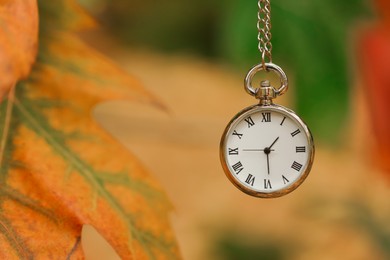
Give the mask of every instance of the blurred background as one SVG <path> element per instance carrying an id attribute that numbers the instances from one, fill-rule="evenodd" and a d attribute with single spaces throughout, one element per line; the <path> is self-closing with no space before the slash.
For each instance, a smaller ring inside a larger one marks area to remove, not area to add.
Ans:
<path id="1" fill-rule="evenodd" d="M 291 87 L 289 93 L 275 102 L 292 108 L 307 122 L 313 133 L 317 149 L 316 160 L 311 174 L 301 188 L 286 197 L 273 200 L 255 199 L 241 193 L 228 182 L 220 166 L 218 150 L 220 137 L 227 123 L 240 110 L 257 102 L 243 90 L 243 80 L 249 68 L 261 61 L 257 48 L 257 1 L 219 0 L 112 1 L 106 0 L 78 0 L 95 17 L 101 26 L 83 36 L 90 44 L 108 54 L 126 70 L 140 79 L 149 90 L 165 104 L 166 111 L 145 105 L 116 102 L 100 105 L 94 113 L 98 121 L 136 155 L 164 186 L 175 208 L 172 221 L 184 259 L 390 259 L 390 189 L 389 184 L 390 164 L 390 121 L 388 100 L 390 96 L 390 2 L 386 0 L 295 0 L 272 0 L 272 25 L 273 61 L 284 68 L 289 75 Z M 94 251 L 98 257 L 104 254 L 95 247 Z M 263 75 L 278 84 L 273 75 Z"/>

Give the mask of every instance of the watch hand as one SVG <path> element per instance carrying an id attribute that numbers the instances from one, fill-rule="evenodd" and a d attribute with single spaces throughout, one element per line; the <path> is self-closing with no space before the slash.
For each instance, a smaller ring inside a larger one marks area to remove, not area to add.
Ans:
<path id="1" fill-rule="evenodd" d="M 268 174 L 270 174 L 269 160 L 269 153 L 265 154 L 267 155 L 267 166 Z"/>
<path id="2" fill-rule="evenodd" d="M 262 151 L 263 152 L 266 150 L 264 149 L 244 149 L 241 151 L 249 151 L 249 152 L 253 151 L 257 152 Z M 276 151 L 273 149 L 268 149 L 271 151 Z"/>
<path id="3" fill-rule="evenodd" d="M 279 140 L 279 137 L 277 137 L 273 143 L 272 143 L 270 147 L 269 145 L 269 149 L 271 149 L 275 143 Z"/>
<path id="4" fill-rule="evenodd" d="M 271 151 L 275 151 L 272 149 L 271 149 L 274 145 L 279 139 L 279 137 L 277 137 L 273 143 L 268 147 L 267 147 L 264 149 L 263 150 L 265 153 L 267 157 L 267 166 L 268 174 L 270 174 L 269 158 L 269 155 Z"/>

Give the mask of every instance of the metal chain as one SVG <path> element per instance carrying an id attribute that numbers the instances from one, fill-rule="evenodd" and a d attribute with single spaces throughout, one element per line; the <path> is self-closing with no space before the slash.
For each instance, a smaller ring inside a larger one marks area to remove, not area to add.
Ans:
<path id="1" fill-rule="evenodd" d="M 266 69 L 266 63 L 272 63 L 272 45 L 271 40 L 272 36 L 271 31 L 271 9 L 270 0 L 258 0 L 258 9 L 259 7 L 258 16 L 258 21 L 257 25 L 258 33 L 258 48 L 261 54 L 263 68 Z"/>

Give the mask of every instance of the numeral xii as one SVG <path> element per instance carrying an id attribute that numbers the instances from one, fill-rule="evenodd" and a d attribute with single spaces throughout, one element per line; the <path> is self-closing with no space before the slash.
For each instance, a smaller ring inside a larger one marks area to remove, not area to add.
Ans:
<path id="1" fill-rule="evenodd" d="M 262 118 L 261 122 L 271 122 L 271 113 L 269 112 L 265 113 L 262 113 Z"/>

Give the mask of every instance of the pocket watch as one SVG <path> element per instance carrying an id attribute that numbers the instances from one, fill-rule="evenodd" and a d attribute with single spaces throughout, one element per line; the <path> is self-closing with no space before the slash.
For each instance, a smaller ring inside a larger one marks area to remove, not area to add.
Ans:
<path id="1" fill-rule="evenodd" d="M 246 108 L 237 114 L 230 122 L 223 133 L 220 145 L 220 158 L 225 173 L 228 178 L 238 189 L 252 196 L 263 198 L 275 198 L 288 194 L 301 185 L 308 175 L 313 164 L 315 149 L 312 135 L 306 124 L 292 110 L 273 103 L 273 99 L 285 93 L 288 88 L 288 80 L 286 75 L 280 67 L 272 63 L 258 64 L 250 70 L 245 80 L 245 88 L 248 93 L 259 99 L 260 103 Z M 271 86 L 269 81 L 262 81 L 259 89 L 252 88 L 252 80 L 255 74 L 263 70 L 276 72 L 279 76 L 281 81 L 281 86 L 277 89 Z"/>

